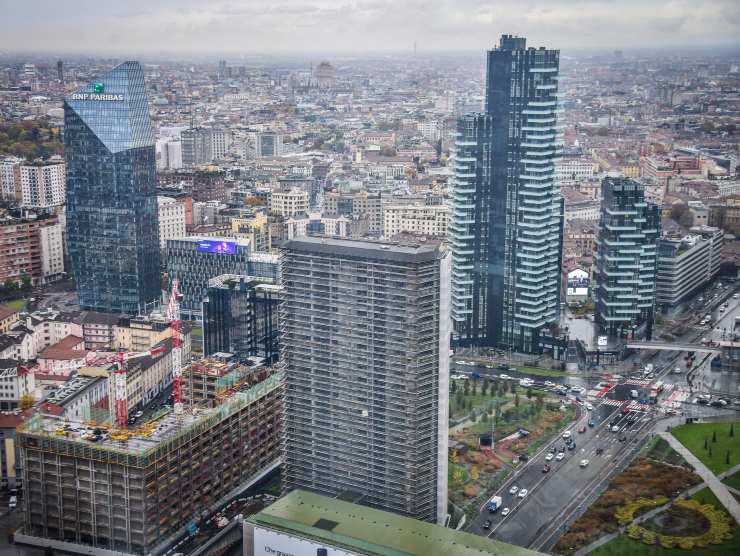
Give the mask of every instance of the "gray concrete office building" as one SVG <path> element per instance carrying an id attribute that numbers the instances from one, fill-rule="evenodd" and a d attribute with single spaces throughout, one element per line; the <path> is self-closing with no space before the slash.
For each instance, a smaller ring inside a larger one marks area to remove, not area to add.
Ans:
<path id="1" fill-rule="evenodd" d="M 330 496 L 343 495 L 365 505 L 432 522 L 443 523 L 447 512 L 447 445 L 450 321 L 450 255 L 440 243 L 398 244 L 313 237 L 304 237 L 285 242 L 281 254 L 284 299 L 281 309 L 281 360 L 286 378 L 283 480 L 285 490 L 304 489 Z"/>

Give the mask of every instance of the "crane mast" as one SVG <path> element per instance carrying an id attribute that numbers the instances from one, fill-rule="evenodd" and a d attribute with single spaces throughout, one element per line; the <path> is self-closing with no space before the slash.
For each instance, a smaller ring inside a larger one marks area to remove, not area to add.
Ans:
<path id="1" fill-rule="evenodd" d="M 173 397 L 174 413 L 179 416 L 183 413 L 182 390 L 182 347 L 180 312 L 179 301 L 182 296 L 179 291 L 179 282 L 176 278 L 172 283 L 172 289 L 167 308 L 167 319 L 171 322 L 172 330 L 172 355 Z"/>

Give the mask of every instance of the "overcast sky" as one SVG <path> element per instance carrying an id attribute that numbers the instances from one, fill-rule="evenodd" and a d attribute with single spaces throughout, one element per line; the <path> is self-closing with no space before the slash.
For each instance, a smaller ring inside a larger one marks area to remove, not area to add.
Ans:
<path id="1" fill-rule="evenodd" d="M 531 45 L 564 49 L 681 46 L 740 46 L 740 0 L 226 0 L 0 0 L 0 50 L 32 52 L 75 52 L 91 54 L 139 52 L 234 53 L 304 52 L 309 51 L 360 52 L 390 50 L 411 50 L 416 40 L 419 51 L 484 49 L 494 44 L 501 33 L 525 35 Z"/>

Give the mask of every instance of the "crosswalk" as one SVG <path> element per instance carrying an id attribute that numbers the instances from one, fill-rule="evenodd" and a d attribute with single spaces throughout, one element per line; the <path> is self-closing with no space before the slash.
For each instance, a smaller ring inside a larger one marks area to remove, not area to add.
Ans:
<path id="1" fill-rule="evenodd" d="M 628 409 L 633 410 L 648 411 L 652 409 L 654 407 L 650 405 L 633 401 L 628 405 Z"/>
<path id="2" fill-rule="evenodd" d="M 624 402 L 618 400 L 608 399 L 604 399 L 601 404 L 614 407 L 620 407 Z"/>
<path id="3" fill-rule="evenodd" d="M 641 386 L 645 386 L 649 385 L 651 381 L 650 380 L 642 379 L 629 379 L 625 381 L 625 384 Z"/>

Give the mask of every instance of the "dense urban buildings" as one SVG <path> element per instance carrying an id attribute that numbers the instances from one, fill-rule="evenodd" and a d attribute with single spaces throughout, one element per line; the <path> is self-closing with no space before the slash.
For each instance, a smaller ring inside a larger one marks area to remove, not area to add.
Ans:
<path id="1" fill-rule="evenodd" d="M 518 352 L 542 352 L 542 338 L 559 319 L 560 286 L 563 234 L 563 205 L 554 165 L 562 147 L 558 124 L 558 96 L 559 51 L 527 47 L 525 39 L 504 35 L 498 47 L 488 51 L 485 114 L 465 116 L 458 121 L 452 190 L 453 202 L 451 237 L 453 256 L 453 315 L 456 341 L 461 345 L 510 347 Z"/>
<path id="2" fill-rule="evenodd" d="M 27 281 L 29 285 L 45 284 L 62 278 L 65 270 L 64 261 L 63 226 L 58 215 L 43 212 L 27 211 L 7 211 L 0 209 L 0 283 L 12 283 L 20 285 Z"/>
<path id="3" fill-rule="evenodd" d="M 645 201 L 644 187 L 632 179 L 607 177 L 602 183 L 602 213 L 597 241 L 596 288 L 596 323 L 602 333 L 623 339 L 642 338 L 651 339 L 655 314 L 657 259 L 657 245 L 660 234 L 660 216 L 658 207 Z"/>
<path id="4" fill-rule="evenodd" d="M 449 253 L 437 243 L 400 245 L 362 241 L 306 237 L 285 242 L 281 255 L 284 295 L 281 311 L 281 364 L 285 370 L 286 390 L 283 481 L 284 490 L 305 489 L 331 496 L 349 492 L 359 503 L 442 524 L 447 513 L 447 432 L 449 361 Z"/>
<path id="5" fill-rule="evenodd" d="M 85 309 L 136 314 L 146 305 L 161 298 L 154 141 L 148 109 L 143 70 L 137 62 L 125 62 L 65 99 L 65 156 L 67 168 L 67 243 L 80 306 Z"/>

